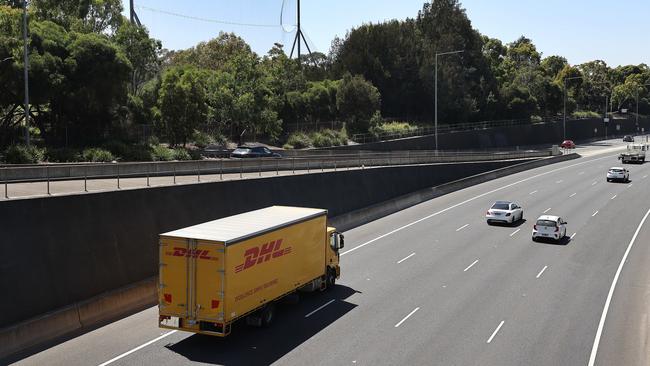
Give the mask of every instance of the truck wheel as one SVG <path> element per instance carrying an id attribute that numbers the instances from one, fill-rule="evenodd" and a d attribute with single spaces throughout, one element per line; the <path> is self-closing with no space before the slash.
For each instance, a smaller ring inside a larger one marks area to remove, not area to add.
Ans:
<path id="1" fill-rule="evenodd" d="M 269 327 L 272 322 L 274 318 L 275 307 L 275 303 L 268 303 L 264 308 L 261 315 L 262 317 L 262 326 L 265 327 Z"/>
<path id="2" fill-rule="evenodd" d="M 334 269 L 330 268 L 328 269 L 327 280 L 327 287 L 328 289 L 332 289 L 335 285 L 336 279 L 336 275 Z"/>

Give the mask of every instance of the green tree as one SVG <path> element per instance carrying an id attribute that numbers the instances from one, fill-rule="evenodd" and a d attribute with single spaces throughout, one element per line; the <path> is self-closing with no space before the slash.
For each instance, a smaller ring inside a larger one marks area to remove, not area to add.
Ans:
<path id="1" fill-rule="evenodd" d="M 348 123 L 348 127 L 352 132 L 359 133 L 363 133 L 368 132 L 370 120 L 375 112 L 379 110 L 381 102 L 380 94 L 377 88 L 361 76 L 352 76 L 347 73 L 340 82 L 337 92 L 336 99 L 336 103 L 340 116 Z"/>
<path id="2" fill-rule="evenodd" d="M 160 62 L 158 56 L 162 48 L 161 41 L 150 38 L 147 29 L 143 26 L 137 26 L 125 21 L 118 29 L 114 36 L 114 42 L 121 47 L 124 53 L 133 66 L 132 85 L 131 93 L 135 94 L 143 83 L 156 75 L 160 70 Z"/>
<path id="3" fill-rule="evenodd" d="M 186 66 L 168 68 L 163 75 L 160 90 L 159 107 L 162 126 L 172 146 L 176 146 L 181 143 L 185 145 L 198 125 L 206 121 L 208 110 L 208 106 L 206 102 L 206 87 L 204 82 L 206 74 L 192 67 Z"/>
<path id="4" fill-rule="evenodd" d="M 34 0 L 31 2 L 34 9 L 34 14 L 37 20 L 47 20 L 52 21 L 62 26 L 68 30 L 72 30 L 84 33 L 96 33 L 115 32 L 124 20 L 121 14 L 123 9 L 121 0 L 86 0 L 82 1 L 76 0 Z"/>

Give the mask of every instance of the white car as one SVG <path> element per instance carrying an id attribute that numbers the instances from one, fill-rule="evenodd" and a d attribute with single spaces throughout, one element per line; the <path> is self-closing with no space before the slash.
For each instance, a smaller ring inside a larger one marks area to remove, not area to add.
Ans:
<path id="1" fill-rule="evenodd" d="M 550 239 L 558 242 L 563 239 L 566 235 L 566 227 L 567 223 L 561 217 L 549 215 L 541 215 L 537 220 L 533 227 L 532 234 L 532 240 L 536 241 L 539 239 Z"/>
<path id="2" fill-rule="evenodd" d="M 518 221 L 523 219 L 523 210 L 518 204 L 508 201 L 496 201 L 486 213 L 485 217 L 488 224 L 496 222 L 511 224 Z"/>
<path id="3" fill-rule="evenodd" d="M 619 181 L 628 182 L 629 180 L 629 171 L 626 169 L 622 167 L 611 167 L 608 171 L 606 176 L 607 182 L 614 181 Z"/>

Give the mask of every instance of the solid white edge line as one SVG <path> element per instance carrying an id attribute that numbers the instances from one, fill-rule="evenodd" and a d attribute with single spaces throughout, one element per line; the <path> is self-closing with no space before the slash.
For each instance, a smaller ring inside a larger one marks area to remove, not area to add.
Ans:
<path id="1" fill-rule="evenodd" d="M 398 327 L 411 316 L 417 311 L 421 308 L 417 307 L 412 311 L 405 317 L 393 327 L 397 328 Z"/>
<path id="2" fill-rule="evenodd" d="M 510 238 L 511 237 L 520 231 L 522 229 L 518 229 L 516 230 L 512 233 L 510 234 Z"/>
<path id="3" fill-rule="evenodd" d="M 462 226 L 457 229 L 456 228 L 456 232 L 457 232 L 462 230 L 468 226 L 470 225 L 468 224 L 466 224 Z"/>
<path id="4" fill-rule="evenodd" d="M 541 271 L 537 274 L 536 278 L 539 279 L 544 272 L 548 267 L 549 266 L 544 266 Z"/>
<path id="5" fill-rule="evenodd" d="M 577 233 L 578 232 L 574 232 L 570 237 L 570 239 L 573 239 Z"/>
<path id="6" fill-rule="evenodd" d="M 596 216 L 599 212 L 597 209 L 592 215 L 592 217 Z"/>
<path id="7" fill-rule="evenodd" d="M 574 193 L 570 195 L 569 198 L 570 198 L 576 195 L 578 193 Z"/>
<path id="8" fill-rule="evenodd" d="M 333 299 L 322 305 L 316 309 L 306 315 L 305 314 L 305 318 L 307 318 L 309 317 L 320 310 L 329 305 L 335 301 L 335 299 Z"/>
<path id="9" fill-rule="evenodd" d="M 542 212 L 545 213 L 546 213 L 552 209 L 550 207 L 548 208 L 544 211 Z"/>
<path id="10" fill-rule="evenodd" d="M 618 155 L 610 155 L 577 163 L 558 168 L 531 176 L 483 193 L 465 200 L 441 210 L 395 229 L 339 254 L 342 256 L 357 250 L 379 240 L 416 224 L 446 212 L 460 206 L 485 196 L 511 187 L 521 183 L 566 169 L 604 159 L 608 159 Z"/>
<path id="11" fill-rule="evenodd" d="M 530 192 L 529 195 L 532 195 L 538 192 L 537 190 Z"/>
<path id="12" fill-rule="evenodd" d="M 465 268 L 463 272 L 465 272 L 475 265 L 479 260 L 478 259 L 476 260 L 471 264 L 467 267 Z"/>
<path id="13" fill-rule="evenodd" d="M 618 279 L 631 249 L 643 225 L 650 214 L 650 210 L 649 208 L 645 215 L 641 221 L 634 234 L 622 258 L 614 277 L 613 281 L 606 299 L 605 305 L 600 320 L 589 360 L 588 366 L 594 366 L 599 344 L 606 318 L 613 294 L 617 284 Z"/>
<path id="14" fill-rule="evenodd" d="M 177 332 L 177 330 L 173 330 L 160 336 L 131 350 L 120 355 L 114 358 L 99 365 L 100 366 L 105 366 L 114 362 L 133 353 L 166 337 L 176 332 Z"/>
<path id="15" fill-rule="evenodd" d="M 597 184 L 597 182 L 595 181 L 591 184 L 592 186 Z"/>
<path id="16" fill-rule="evenodd" d="M 397 262 L 397 264 L 399 264 L 408 259 L 416 254 L 414 251 L 413 253 L 402 259 Z"/>
<path id="17" fill-rule="evenodd" d="M 498 326 L 490 337 L 487 341 L 488 344 L 491 343 L 491 342 L 498 332 L 503 325 L 504 323 L 503 319 Z"/>
<path id="18" fill-rule="evenodd" d="M 615 199 L 617 196 L 618 195 L 615 195 L 611 197 L 611 200 Z"/>

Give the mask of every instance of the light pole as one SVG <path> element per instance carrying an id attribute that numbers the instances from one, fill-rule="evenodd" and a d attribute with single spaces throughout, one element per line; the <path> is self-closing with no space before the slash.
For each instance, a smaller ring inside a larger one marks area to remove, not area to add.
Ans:
<path id="1" fill-rule="evenodd" d="M 638 133 L 639 123 L 639 89 L 646 86 L 650 86 L 650 83 L 649 83 L 641 85 L 639 88 L 636 89 L 636 125 L 637 131 Z"/>
<path id="2" fill-rule="evenodd" d="M 438 56 L 456 54 L 464 52 L 464 50 L 453 51 L 440 53 L 435 53 L 435 88 L 434 92 L 435 104 L 434 130 L 435 140 L 435 150 L 438 151 L 438 134 L 437 130 L 438 122 L 438 105 L 437 94 L 438 88 L 437 84 L 438 76 Z"/>
<path id="3" fill-rule="evenodd" d="M 28 20 L 27 5 L 27 0 L 23 0 L 23 30 L 24 52 L 24 86 L 25 98 L 24 103 L 25 125 L 25 141 L 27 146 L 31 145 L 30 144 L 29 127 L 29 99 L 28 76 L 29 58 L 28 54 L 27 35 L 27 24 Z"/>
<path id="4" fill-rule="evenodd" d="M 567 86 L 566 84 L 567 80 L 579 79 L 583 79 L 583 76 L 577 76 L 575 77 L 564 78 L 563 80 L 564 88 L 563 109 L 564 110 L 563 115 L 563 140 L 566 140 L 566 108 L 567 90 Z"/>

